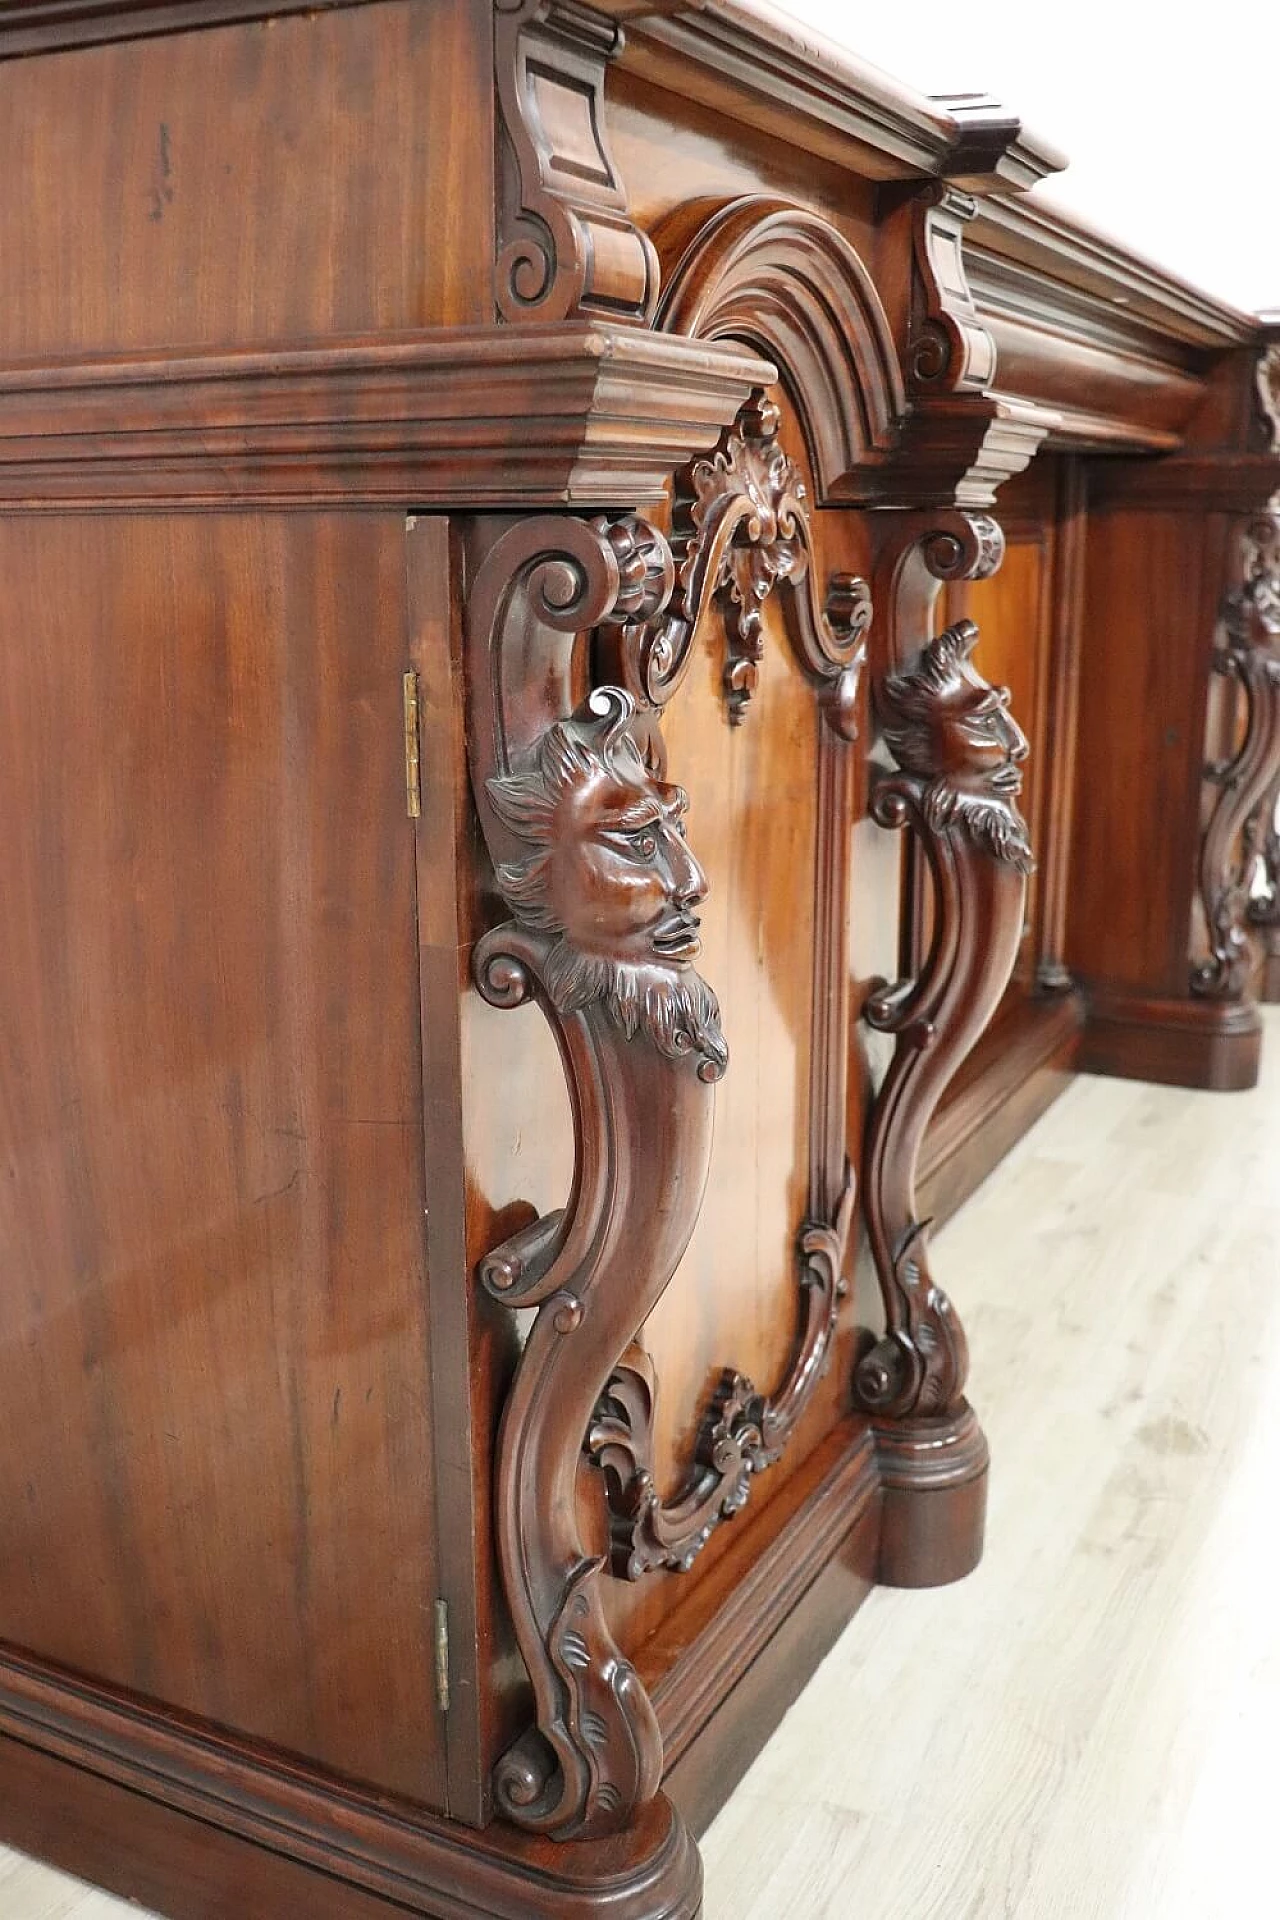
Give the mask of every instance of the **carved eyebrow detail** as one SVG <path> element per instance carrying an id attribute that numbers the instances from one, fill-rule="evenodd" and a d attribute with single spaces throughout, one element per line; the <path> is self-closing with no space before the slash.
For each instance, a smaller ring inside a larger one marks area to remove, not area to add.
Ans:
<path id="1" fill-rule="evenodd" d="M 664 817 L 663 810 L 655 800 L 645 798 L 635 802 L 613 815 L 608 824 L 615 830 L 630 832 L 657 824 Z"/>

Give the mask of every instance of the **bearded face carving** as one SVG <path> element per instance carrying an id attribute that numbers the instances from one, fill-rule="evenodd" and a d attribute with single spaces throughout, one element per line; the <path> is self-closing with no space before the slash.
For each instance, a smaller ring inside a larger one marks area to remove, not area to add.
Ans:
<path id="1" fill-rule="evenodd" d="M 1016 804 L 1029 743 L 1009 711 L 1008 690 L 992 688 L 971 664 L 979 629 L 971 622 L 962 620 L 932 641 L 908 670 L 887 677 L 878 688 L 876 704 L 886 743 L 903 773 L 922 783 L 921 805 L 926 823 L 937 830 L 960 824 L 996 857 L 1027 873 L 1034 867 L 1025 824 Z"/>
<path id="2" fill-rule="evenodd" d="M 541 970 L 546 991 L 559 1012 L 574 1013 L 598 1001 L 629 1040 L 642 1033 L 668 1058 L 692 1055 L 701 1078 L 718 1080 L 728 1063 L 715 996 L 692 967 L 700 949 L 698 907 L 706 894 L 706 879 L 683 834 L 687 800 L 683 790 L 653 777 L 629 728 L 635 704 L 620 688 L 597 689 L 575 716 L 550 727 L 539 742 L 533 771 L 490 780 L 486 789 L 495 812 L 509 831 L 534 849 L 528 858 L 499 866 L 498 884 L 518 923 L 549 940 Z"/>

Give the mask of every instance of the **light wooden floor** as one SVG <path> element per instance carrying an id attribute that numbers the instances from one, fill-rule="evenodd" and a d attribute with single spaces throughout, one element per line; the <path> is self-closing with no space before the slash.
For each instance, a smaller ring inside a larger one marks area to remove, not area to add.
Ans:
<path id="1" fill-rule="evenodd" d="M 991 1440 L 994 1464 L 987 1559 L 968 1583 L 938 1593 L 873 1595 L 706 1838 L 707 1920 L 1211 1920 L 1280 1913 L 1275 1850 L 1280 1653 L 1280 1010 L 1273 1010 L 1265 1085 L 1249 1096 L 1202 1095 L 1082 1078 L 937 1240 L 935 1269 L 964 1314 L 973 1351 L 973 1393 Z M 0 1851 L 1 1920 L 116 1920 L 139 1912 Z"/>

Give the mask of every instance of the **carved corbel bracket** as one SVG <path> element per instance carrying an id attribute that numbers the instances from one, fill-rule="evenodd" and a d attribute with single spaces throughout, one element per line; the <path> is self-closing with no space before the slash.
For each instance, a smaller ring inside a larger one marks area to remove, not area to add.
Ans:
<path id="1" fill-rule="evenodd" d="M 666 704 L 685 676 L 701 622 L 714 605 L 723 615 L 727 652 L 723 680 L 731 723 L 742 722 L 757 686 L 763 654 L 763 607 L 770 595 L 783 588 L 790 637 L 800 659 L 822 692 L 824 709 L 834 729 L 853 738 L 858 685 L 872 608 L 867 583 L 852 575 L 833 576 L 823 605 L 816 586 L 810 508 L 800 471 L 779 444 L 780 410 L 760 392 L 752 397 L 711 458 L 695 461 L 676 478 L 671 536 L 677 579 L 670 605 L 656 619 L 614 621 L 602 636 L 602 662 L 641 705 L 657 710 Z"/>
<path id="2" fill-rule="evenodd" d="M 503 132 L 500 243 L 495 278 L 497 312 L 508 322 L 561 321 L 577 314 L 650 321 L 660 289 L 657 255 L 649 239 L 630 219 L 626 192 L 604 135 L 603 89 L 607 65 L 621 50 L 624 36 L 617 23 L 577 0 L 495 0 L 495 52 L 497 93 Z"/>
<path id="3" fill-rule="evenodd" d="M 977 210 L 973 197 L 943 182 L 914 203 L 914 274 L 908 365 L 913 388 L 926 393 L 983 392 L 993 384 L 996 370 L 995 339 L 981 320 L 969 286 L 963 252 L 963 228 Z"/>
<path id="4" fill-rule="evenodd" d="M 1026 879 L 1033 865 L 1025 826 L 1016 804 L 1028 743 L 1009 712 L 1007 692 L 990 687 L 972 665 L 978 629 L 966 620 L 929 639 L 940 583 L 993 571 L 1003 550 L 999 528 L 986 518 L 954 516 L 905 522 L 887 559 L 890 655 L 873 677 L 873 705 L 895 770 L 884 772 L 872 791 L 871 815 L 883 828 L 913 829 L 934 883 L 931 945 L 916 977 L 874 986 L 863 1010 L 868 1025 L 895 1036 L 895 1049 L 872 1109 L 864 1158 L 863 1209 L 885 1313 L 885 1334 L 868 1342 L 855 1372 L 855 1401 L 879 1422 L 905 1422 L 957 1415 L 962 1409 L 968 1352 L 961 1324 L 929 1269 L 928 1224 L 916 1215 L 915 1182 L 920 1147 L 943 1092 L 991 1018 L 1012 972 L 1022 929 Z"/>
<path id="5" fill-rule="evenodd" d="M 477 808 L 509 919 L 479 941 L 472 963 L 478 990 L 496 1007 L 538 1002 L 555 1033 L 571 1094 L 577 1164 L 566 1207 L 531 1224 L 481 1262 L 480 1281 L 498 1301 L 537 1309 L 503 1413 L 495 1485 L 495 1520 L 504 1589 L 534 1693 L 537 1723 L 498 1763 L 493 1788 L 501 1812 L 526 1828 L 565 1839 L 616 1832 L 658 1789 L 663 1765 L 659 1727 L 647 1695 L 610 1634 L 599 1593 L 606 1567 L 580 1533 L 575 1486 L 583 1441 L 600 1395 L 675 1271 L 699 1211 L 710 1155 L 713 1087 L 728 1063 L 714 995 L 694 970 L 704 877 L 683 835 L 684 794 L 652 773 L 633 734 L 634 703 L 623 689 L 601 686 L 581 701 L 581 634 L 604 620 L 652 617 L 670 594 L 674 574 L 664 541 L 646 522 L 546 516 L 523 523 L 477 523 L 467 613 L 469 753 Z"/>
<path id="6" fill-rule="evenodd" d="M 912 261 L 912 280 L 906 320 L 905 356 L 908 373 L 908 405 L 897 455 L 882 475 L 873 477 L 877 504 L 978 509 L 992 505 L 1001 484 L 1027 466 L 1058 415 L 997 390 L 997 354 L 993 335 L 980 316 L 969 285 L 964 255 L 964 229 L 976 210 L 974 198 L 951 181 L 934 182 L 906 201 L 890 218 L 907 228 Z"/>
<path id="7" fill-rule="evenodd" d="M 1277 846 L 1275 807 L 1280 785 L 1280 502 L 1248 520 L 1240 536 L 1241 584 L 1227 593 L 1222 604 L 1222 644 L 1214 650 L 1213 670 L 1236 681 L 1245 708 L 1239 745 L 1226 761 L 1206 766 L 1205 776 L 1218 790 L 1201 845 L 1199 887 L 1209 944 L 1209 957 L 1192 965 L 1191 987 L 1197 995 L 1222 1000 L 1238 999 L 1247 991 L 1255 959 L 1247 928 L 1268 925 L 1274 893 L 1256 903 L 1251 896 L 1259 860 L 1274 859 Z"/>
<path id="8" fill-rule="evenodd" d="M 1255 371 L 1255 390 L 1259 420 L 1266 448 L 1280 453 L 1280 342 L 1273 341 L 1259 354 Z"/>

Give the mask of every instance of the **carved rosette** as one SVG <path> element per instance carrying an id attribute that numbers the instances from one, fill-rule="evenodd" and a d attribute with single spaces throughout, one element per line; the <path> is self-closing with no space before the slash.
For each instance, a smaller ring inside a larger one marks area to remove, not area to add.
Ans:
<path id="1" fill-rule="evenodd" d="M 972 664 L 978 628 L 963 620 L 912 652 L 900 644 L 930 614 L 940 580 L 987 571 L 999 560 L 999 531 L 993 522 L 958 519 L 907 542 L 893 572 L 892 611 L 902 665 L 888 665 L 873 685 L 874 710 L 897 771 L 883 773 L 872 793 L 871 816 L 885 829 L 912 829 L 926 859 L 933 886 L 933 940 L 917 977 L 873 987 L 863 1011 L 869 1026 L 895 1036 L 895 1050 L 872 1109 L 864 1163 L 863 1210 L 885 1314 L 884 1336 L 869 1340 L 855 1371 L 855 1400 L 878 1421 L 902 1422 L 955 1416 L 962 1407 L 968 1352 L 961 1323 L 930 1271 L 927 1224 L 916 1214 L 915 1181 L 921 1143 L 946 1087 L 990 1020 L 1012 973 L 1021 933 L 1027 876 L 1034 866 L 1017 800 L 1028 743 L 1008 710 L 1008 692 L 990 687 Z"/>
<path id="2" fill-rule="evenodd" d="M 673 509 L 672 543 L 677 583 L 669 606 L 658 619 L 616 623 L 611 658 L 619 678 L 640 704 L 657 709 L 668 702 L 686 674 L 699 626 L 713 604 L 723 615 L 727 652 L 723 680 L 731 723 L 741 723 L 758 684 L 763 652 L 763 605 L 775 591 L 784 587 L 789 632 L 802 662 L 821 688 L 829 721 L 849 739 L 855 730 L 854 711 L 871 611 L 870 588 L 855 575 L 835 575 L 821 604 L 815 585 L 809 503 L 800 471 L 779 445 L 780 409 L 763 394 L 756 394 L 710 458 L 696 461 L 677 478 Z"/>
<path id="3" fill-rule="evenodd" d="M 1280 783 L 1280 501 L 1249 521 L 1241 534 L 1241 585 L 1226 594 L 1222 609 L 1222 642 L 1212 657 L 1214 670 L 1236 682 L 1243 705 L 1243 724 L 1237 749 L 1227 760 L 1207 765 L 1204 776 L 1218 790 L 1201 845 L 1199 887 L 1209 945 L 1208 957 L 1192 966 L 1191 987 L 1198 996 L 1234 1000 L 1246 993 L 1255 958 L 1248 928 L 1269 926 L 1274 885 L 1257 901 L 1253 896 L 1259 865 L 1274 874 L 1277 849 L 1275 812 Z"/>
<path id="4" fill-rule="evenodd" d="M 657 257 L 650 240 L 630 219 L 627 196 L 604 135 L 603 91 L 607 65 L 621 50 L 624 38 L 617 23 L 577 0 L 495 0 L 495 51 L 497 94 L 502 131 L 503 189 L 495 293 L 499 315 L 508 322 L 559 321 L 579 314 L 646 321 L 651 318 L 660 289 Z"/>

